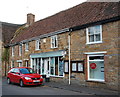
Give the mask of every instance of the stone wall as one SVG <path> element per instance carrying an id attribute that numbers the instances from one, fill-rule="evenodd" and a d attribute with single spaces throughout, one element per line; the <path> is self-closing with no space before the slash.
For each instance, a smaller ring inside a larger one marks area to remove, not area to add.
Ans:
<path id="1" fill-rule="evenodd" d="M 107 55 L 106 53 L 104 61 L 105 75 L 105 83 L 95 82 L 87 82 L 87 77 L 86 79 L 87 74 L 86 71 L 87 73 L 87 68 L 85 68 L 85 74 L 74 74 L 77 75 L 81 75 L 78 77 L 79 76 L 75 76 L 75 81 L 76 79 L 82 82 L 79 83 L 85 83 L 85 85 L 95 87 L 102 87 L 114 89 L 118 89 L 118 65 L 119 67 L 118 60 L 118 48 L 119 50 L 118 45 L 118 21 L 116 22 L 109 23 L 102 25 L 102 29 L 103 43 L 97 44 L 86 44 L 86 29 L 81 29 L 83 30 L 73 32 L 71 35 L 71 56 L 72 60 L 85 60 L 83 59 L 87 60 L 87 58 L 84 53 L 87 52 L 94 52 L 107 51 Z M 85 65 L 87 65 L 86 63 Z"/>
<path id="2" fill-rule="evenodd" d="M 12 57 L 12 48 L 10 48 L 10 64 L 13 59 L 15 63 L 16 68 L 18 66 L 18 62 L 17 64 L 16 60 L 22 60 L 23 62 L 23 66 L 25 66 L 25 59 L 29 59 L 29 65 L 30 63 L 30 54 L 38 53 L 47 52 L 55 51 L 62 50 L 66 49 L 66 45 L 68 45 L 68 38 L 67 40 L 68 36 L 68 33 L 64 33 L 57 36 L 58 38 L 58 42 L 59 40 L 58 44 L 58 48 L 51 48 L 51 37 L 46 37 L 48 38 L 41 39 L 41 49 L 39 50 L 35 50 L 35 41 L 33 41 L 29 42 L 29 51 L 25 51 L 25 44 L 22 44 L 22 56 L 19 56 L 19 45 L 16 45 L 15 48 L 15 56 Z"/>

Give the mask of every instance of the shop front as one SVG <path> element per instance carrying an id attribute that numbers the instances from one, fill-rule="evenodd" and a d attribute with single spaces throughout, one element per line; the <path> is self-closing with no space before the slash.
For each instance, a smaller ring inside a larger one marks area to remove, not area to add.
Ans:
<path id="1" fill-rule="evenodd" d="M 62 57 L 64 56 L 64 52 L 62 49 L 61 51 L 49 52 L 42 53 L 32 54 L 30 56 L 31 62 L 30 67 L 34 69 L 35 72 L 40 74 L 44 76 L 45 74 L 45 76 L 49 76 L 50 78 L 50 76 L 57 77 L 64 77 L 64 60 L 63 62 Z"/>

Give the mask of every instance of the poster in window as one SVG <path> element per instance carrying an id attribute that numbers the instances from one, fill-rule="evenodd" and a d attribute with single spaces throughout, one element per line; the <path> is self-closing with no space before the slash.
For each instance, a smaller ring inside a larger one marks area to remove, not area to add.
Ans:
<path id="1" fill-rule="evenodd" d="M 81 71 L 83 71 L 83 63 L 78 63 L 78 72 Z"/>
<path id="2" fill-rule="evenodd" d="M 72 63 L 72 71 L 77 71 L 77 64 L 76 63 Z"/>
<path id="3" fill-rule="evenodd" d="M 65 72 L 68 72 L 68 62 L 65 62 Z"/>

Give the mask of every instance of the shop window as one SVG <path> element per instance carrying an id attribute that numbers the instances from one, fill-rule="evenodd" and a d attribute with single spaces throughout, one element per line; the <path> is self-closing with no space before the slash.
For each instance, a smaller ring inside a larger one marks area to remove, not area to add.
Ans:
<path id="1" fill-rule="evenodd" d="M 71 62 L 72 66 L 72 72 L 79 72 L 83 73 L 84 71 L 84 61 L 73 61 Z"/>
<path id="2" fill-rule="evenodd" d="M 59 58 L 59 76 L 63 76 L 64 70 L 63 66 L 64 62 L 61 58 L 60 56 Z"/>
<path id="3" fill-rule="evenodd" d="M 58 44 L 57 35 L 53 36 L 51 38 L 51 48 L 57 48 L 58 46 Z"/>
<path id="4" fill-rule="evenodd" d="M 55 57 L 55 75 L 58 75 L 58 57 Z"/>
<path id="5" fill-rule="evenodd" d="M 93 26 L 86 29 L 86 32 L 87 44 L 102 43 L 102 26 L 100 25 L 96 25 L 98 26 Z"/>
<path id="6" fill-rule="evenodd" d="M 51 59 L 50 62 L 50 75 L 53 76 L 63 76 L 64 70 L 64 66 L 63 68 L 64 61 L 60 58 L 62 57 L 52 57 L 54 58 L 49 58 Z"/>
<path id="7" fill-rule="evenodd" d="M 104 81 L 104 55 L 88 55 L 88 80 L 99 81 Z"/>
<path id="8" fill-rule="evenodd" d="M 55 62 L 54 64 L 55 60 L 54 62 L 55 58 L 51 58 L 50 65 L 50 75 L 55 75 L 55 70 L 54 72 L 55 68 Z"/>

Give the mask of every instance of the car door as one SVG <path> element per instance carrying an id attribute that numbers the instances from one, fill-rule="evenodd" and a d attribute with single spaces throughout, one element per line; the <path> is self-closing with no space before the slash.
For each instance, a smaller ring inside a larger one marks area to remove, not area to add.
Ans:
<path id="1" fill-rule="evenodd" d="M 14 71 L 14 77 L 13 78 L 15 83 L 19 83 L 19 81 L 21 77 L 20 78 L 20 73 L 18 68 L 17 67 Z M 19 74 L 18 75 L 18 73 L 19 73 Z"/>
<path id="2" fill-rule="evenodd" d="M 14 82 L 14 68 L 10 70 L 8 74 L 8 78 L 9 77 L 11 82 Z"/>

